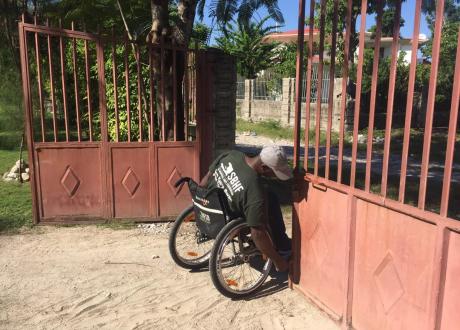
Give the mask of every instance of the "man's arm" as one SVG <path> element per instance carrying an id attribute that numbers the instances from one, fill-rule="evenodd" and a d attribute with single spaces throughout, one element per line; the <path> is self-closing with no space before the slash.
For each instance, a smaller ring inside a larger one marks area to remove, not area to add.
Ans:
<path id="1" fill-rule="evenodd" d="M 209 179 L 209 178 L 211 175 L 212 174 L 208 171 L 207 173 L 202 179 L 199 184 L 199 185 L 203 187 L 207 186 Z"/>
<path id="2" fill-rule="evenodd" d="M 257 247 L 260 251 L 273 261 L 277 270 L 283 272 L 288 270 L 289 266 L 287 261 L 279 255 L 275 249 L 268 233 L 266 229 L 262 226 L 255 227 L 251 227 L 251 236 Z"/>

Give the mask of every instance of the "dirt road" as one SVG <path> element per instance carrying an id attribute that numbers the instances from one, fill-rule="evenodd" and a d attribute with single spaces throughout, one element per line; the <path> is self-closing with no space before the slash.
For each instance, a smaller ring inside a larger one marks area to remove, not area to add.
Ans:
<path id="1" fill-rule="evenodd" d="M 222 296 L 214 289 L 207 271 L 192 273 L 176 266 L 169 257 L 167 246 L 168 229 L 166 225 L 148 229 L 140 228 L 121 230 L 92 226 L 84 227 L 40 227 L 18 235 L 0 237 L 0 329 L 184 329 L 338 329 L 337 325 L 298 294 L 288 289 L 284 278 L 274 279 L 265 284 L 265 290 L 252 299 L 245 301 L 232 301 Z"/>

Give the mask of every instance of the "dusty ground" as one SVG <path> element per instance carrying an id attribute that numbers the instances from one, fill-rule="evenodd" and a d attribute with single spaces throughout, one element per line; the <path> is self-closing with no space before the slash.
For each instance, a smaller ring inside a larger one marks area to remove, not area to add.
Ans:
<path id="1" fill-rule="evenodd" d="M 170 258 L 167 246 L 168 230 L 166 225 L 149 228 L 139 228 L 123 230 L 91 226 L 85 227 L 40 227 L 18 235 L 0 236 L 0 329 L 199 329 L 338 329 L 337 325 L 297 293 L 287 288 L 286 278 L 272 279 L 266 283 L 262 292 L 249 301 L 232 301 L 220 295 L 214 288 L 207 271 L 192 273 L 176 266 Z"/>

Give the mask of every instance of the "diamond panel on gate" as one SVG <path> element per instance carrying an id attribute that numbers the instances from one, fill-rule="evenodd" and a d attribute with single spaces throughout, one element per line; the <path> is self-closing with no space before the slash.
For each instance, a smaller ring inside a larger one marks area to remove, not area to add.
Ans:
<path id="1" fill-rule="evenodd" d="M 132 168 L 128 168 L 127 172 L 122 180 L 122 184 L 125 189 L 131 197 L 133 197 L 138 189 L 140 185 L 140 182 Z"/>
<path id="2" fill-rule="evenodd" d="M 80 180 L 76 174 L 74 172 L 70 166 L 68 166 L 65 172 L 60 181 L 61 184 L 69 196 L 70 197 L 74 196 L 80 185 Z"/>
<path id="3" fill-rule="evenodd" d="M 177 181 L 181 178 L 181 174 L 175 166 L 167 180 L 168 185 L 171 191 L 175 197 L 178 195 L 181 190 L 182 186 L 176 187 L 174 186 Z"/>
<path id="4" fill-rule="evenodd" d="M 405 293 L 400 277 L 393 259 L 392 255 L 388 252 L 374 272 L 374 276 L 376 284 L 379 297 L 384 307 L 385 313 L 388 313 L 393 306 L 398 302 Z"/>

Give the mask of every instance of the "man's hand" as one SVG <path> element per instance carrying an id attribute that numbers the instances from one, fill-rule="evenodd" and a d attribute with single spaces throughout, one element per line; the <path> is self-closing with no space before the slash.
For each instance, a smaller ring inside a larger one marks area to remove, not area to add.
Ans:
<path id="1" fill-rule="evenodd" d="M 278 253 L 275 249 L 268 233 L 266 229 L 262 227 L 251 227 L 251 236 L 258 249 L 269 258 L 273 261 L 277 270 L 281 272 L 285 272 L 289 269 L 289 265 L 287 261 L 282 257 Z"/>

